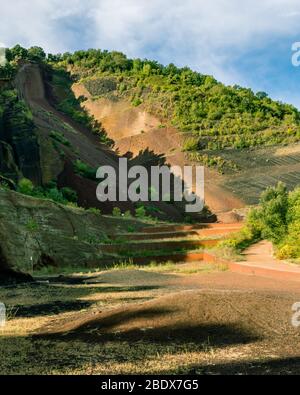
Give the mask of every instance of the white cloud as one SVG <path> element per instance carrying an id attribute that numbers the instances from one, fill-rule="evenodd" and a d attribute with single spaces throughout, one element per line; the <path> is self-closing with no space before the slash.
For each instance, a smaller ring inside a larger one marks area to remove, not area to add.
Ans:
<path id="1" fill-rule="evenodd" d="M 222 81 L 230 83 L 235 82 L 244 83 L 244 78 L 234 69 L 230 68 L 233 59 L 251 49 L 265 45 L 268 40 L 293 34 L 298 31 L 299 21 L 297 15 L 300 11 L 300 4 L 298 0 L 201 0 L 151 0 L 104 0 L 97 2 L 93 15 L 96 22 L 94 28 L 94 41 L 97 47 L 122 50 L 131 56 L 146 56 L 159 59 L 165 63 L 172 61 L 181 65 L 187 64 L 205 73 L 213 74 Z"/>
<path id="2" fill-rule="evenodd" d="M 249 49 L 265 45 L 268 40 L 296 34 L 299 30 L 300 0 L 184 0 L 95 0 L 2 0 L 1 9 L 0 40 L 12 45 L 18 42 L 26 46 L 41 45 L 48 51 L 59 52 L 82 47 L 95 47 L 121 50 L 130 56 L 155 58 L 165 63 L 174 62 L 180 65 L 187 64 L 203 72 L 211 74 L 226 82 L 243 82 L 243 76 L 234 68 L 230 67 L 234 58 Z"/>

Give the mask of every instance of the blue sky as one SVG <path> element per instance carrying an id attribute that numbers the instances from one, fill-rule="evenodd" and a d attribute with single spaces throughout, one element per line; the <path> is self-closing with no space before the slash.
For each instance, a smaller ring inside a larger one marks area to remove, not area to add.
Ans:
<path id="1" fill-rule="evenodd" d="M 237 84 L 251 88 L 255 91 L 267 91 L 273 98 L 292 103 L 300 109 L 300 68 L 295 68 L 291 62 L 292 53 L 291 48 L 293 43 L 300 40 L 300 0 L 150 0 L 51 0 L 1 0 L 0 43 L 10 46 L 19 43 L 25 46 L 40 45 L 50 52 L 61 52 L 92 48 L 113 49 L 122 51 L 131 57 L 151 58 L 166 64 L 172 62 L 180 66 L 187 65 L 200 72 L 213 75 L 219 80 L 227 84 Z"/>

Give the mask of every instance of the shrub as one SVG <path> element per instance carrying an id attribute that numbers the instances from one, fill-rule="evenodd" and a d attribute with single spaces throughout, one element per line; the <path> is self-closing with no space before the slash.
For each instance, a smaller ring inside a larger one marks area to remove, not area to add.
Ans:
<path id="1" fill-rule="evenodd" d="M 100 209 L 94 208 L 89 208 L 87 211 L 92 214 L 99 216 L 102 214 Z"/>
<path id="2" fill-rule="evenodd" d="M 131 225 L 127 227 L 128 234 L 129 233 L 134 233 L 136 230 L 137 229 L 133 226 Z"/>
<path id="3" fill-rule="evenodd" d="M 241 251 L 251 244 L 259 240 L 264 239 L 272 241 L 277 249 L 277 256 L 281 259 L 295 259 L 300 257 L 300 190 L 299 188 L 289 194 L 286 187 L 283 183 L 279 183 L 276 187 L 268 188 L 262 195 L 259 207 L 253 209 L 249 212 L 245 226 L 242 231 L 230 238 L 220 244 L 221 247 L 228 247 L 236 251 Z"/>
<path id="4" fill-rule="evenodd" d="M 19 181 L 18 185 L 18 189 L 17 187 L 18 192 L 19 192 L 26 195 L 32 195 L 34 190 L 34 186 L 32 182 L 28 179 L 27 178 L 23 178 Z"/>
<path id="5" fill-rule="evenodd" d="M 192 152 L 188 154 L 188 156 L 191 161 L 195 161 L 200 163 L 208 167 L 213 167 L 217 168 L 220 173 L 223 173 L 225 169 L 226 170 L 238 171 L 239 169 L 236 163 L 230 160 L 227 160 L 219 156 L 211 156 L 207 154 L 201 154 L 198 152 Z"/>
<path id="6" fill-rule="evenodd" d="M 262 237 L 272 241 L 276 244 L 280 242 L 285 236 L 287 232 L 287 226 L 288 198 L 288 193 L 287 189 L 285 185 L 280 183 L 274 188 L 268 188 L 262 195 L 260 203 L 261 209 L 260 208 L 262 231 Z"/>
<path id="7" fill-rule="evenodd" d="M 61 144 L 67 146 L 67 147 L 71 147 L 71 143 L 66 139 L 63 133 L 53 131 L 50 133 L 50 137 Z"/>
<path id="8" fill-rule="evenodd" d="M 134 98 L 132 101 L 132 105 L 135 107 L 137 107 L 141 105 L 142 104 L 142 100 L 139 98 Z"/>
<path id="9" fill-rule="evenodd" d="M 45 192 L 45 197 L 48 199 L 61 204 L 66 204 L 68 203 L 66 199 L 64 197 L 61 191 L 60 192 L 57 188 L 53 188 L 46 191 Z"/>
<path id="10" fill-rule="evenodd" d="M 276 256 L 280 259 L 295 259 L 299 257 L 299 247 L 298 247 L 294 245 L 286 244 L 277 251 Z"/>
<path id="11" fill-rule="evenodd" d="M 135 216 L 138 218 L 142 219 L 147 217 L 147 215 L 146 210 L 144 206 L 139 206 L 141 207 L 136 208 L 135 212 Z"/>
<path id="12" fill-rule="evenodd" d="M 221 242 L 219 245 L 220 248 L 227 248 L 237 252 L 241 252 L 252 244 L 257 240 L 251 229 L 246 225 L 240 232 Z"/>
<path id="13" fill-rule="evenodd" d="M 122 215 L 121 209 L 117 207 L 116 206 L 113 210 L 112 215 L 115 217 L 121 217 Z"/>
<path id="14" fill-rule="evenodd" d="M 0 181 L 0 190 L 9 191 L 11 189 L 9 185 L 6 181 Z"/>
<path id="15" fill-rule="evenodd" d="M 61 192 L 63 196 L 68 202 L 77 203 L 78 199 L 78 197 L 77 192 L 72 189 L 68 187 L 65 187 L 61 189 Z"/>
<path id="16" fill-rule="evenodd" d="M 55 183 L 49 183 L 48 188 L 38 187 L 34 187 L 31 181 L 27 179 L 23 178 L 23 179 L 19 181 L 17 191 L 20 193 L 42 199 L 48 199 L 61 204 L 66 205 L 71 203 L 75 206 L 77 206 L 77 201 L 78 197 L 76 192 L 70 188 L 65 187 L 60 190 L 57 188 Z"/>
<path id="17" fill-rule="evenodd" d="M 76 160 L 74 164 L 74 168 L 76 173 L 84 177 L 89 179 L 94 180 L 96 179 L 96 170 L 85 163 L 79 160 Z"/>
<path id="18" fill-rule="evenodd" d="M 187 139 L 186 139 L 183 145 L 183 150 L 184 152 L 197 151 L 199 148 L 199 139 L 194 137 L 192 137 Z"/>

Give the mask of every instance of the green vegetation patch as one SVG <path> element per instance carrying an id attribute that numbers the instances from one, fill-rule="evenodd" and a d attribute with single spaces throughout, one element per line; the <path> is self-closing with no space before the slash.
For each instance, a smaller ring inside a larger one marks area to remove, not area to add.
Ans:
<path id="1" fill-rule="evenodd" d="M 47 199 L 64 205 L 68 205 L 77 206 L 78 197 L 76 192 L 70 188 L 66 187 L 59 190 L 55 183 L 51 183 L 48 187 L 42 188 L 44 187 L 35 187 L 29 179 L 24 178 L 19 181 L 17 189 L 18 192 L 25 195 L 34 197 L 42 199 Z"/>
<path id="2" fill-rule="evenodd" d="M 71 147 L 71 143 L 66 139 L 63 133 L 59 132 L 52 131 L 49 136 L 57 142 L 65 146 L 70 147 Z"/>
<path id="3" fill-rule="evenodd" d="M 83 177 L 93 180 L 96 180 L 96 176 L 97 170 L 93 168 L 87 164 L 79 160 L 77 160 L 74 162 L 74 166 L 75 172 Z"/>
<path id="4" fill-rule="evenodd" d="M 270 187 L 263 193 L 258 207 L 252 209 L 248 215 L 247 221 L 243 230 L 233 237 L 221 243 L 219 248 L 228 247 L 240 252 L 252 244 L 257 241 L 266 239 L 272 242 L 276 248 L 276 254 L 279 259 L 300 259 L 300 188 L 296 188 L 293 192 L 289 192 L 283 183 L 279 183 L 276 187 Z"/>

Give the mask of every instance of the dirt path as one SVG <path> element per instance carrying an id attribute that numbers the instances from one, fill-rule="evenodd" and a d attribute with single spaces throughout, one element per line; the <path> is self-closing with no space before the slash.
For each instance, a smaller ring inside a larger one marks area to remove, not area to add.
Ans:
<path id="1" fill-rule="evenodd" d="M 274 249 L 272 243 L 267 241 L 261 241 L 244 251 L 243 255 L 245 258 L 247 264 L 251 264 L 253 266 L 286 272 L 291 272 L 296 273 L 300 275 L 300 266 L 291 264 L 278 259 L 274 255 Z"/>

